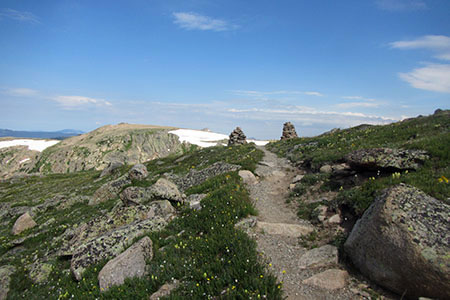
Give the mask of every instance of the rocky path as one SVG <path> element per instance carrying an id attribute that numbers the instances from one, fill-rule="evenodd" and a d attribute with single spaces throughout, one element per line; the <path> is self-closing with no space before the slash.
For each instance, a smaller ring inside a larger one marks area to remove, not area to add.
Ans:
<path id="1" fill-rule="evenodd" d="M 287 160 L 278 157 L 264 148 L 260 148 L 266 154 L 254 173 L 259 177 L 259 182 L 249 186 L 251 197 L 259 213 L 256 224 L 251 233 L 257 242 L 259 250 L 267 262 L 268 267 L 279 280 L 283 282 L 284 295 L 289 299 L 358 299 L 359 297 L 349 290 L 345 282 L 349 276 L 337 263 L 337 249 L 331 246 L 327 246 L 311 251 L 301 246 L 298 237 L 306 235 L 315 230 L 314 226 L 308 222 L 297 217 L 295 207 L 286 203 L 289 192 L 289 186 L 295 176 L 299 174 L 300 170 L 293 168 Z M 309 284 L 303 283 L 305 279 Z"/>

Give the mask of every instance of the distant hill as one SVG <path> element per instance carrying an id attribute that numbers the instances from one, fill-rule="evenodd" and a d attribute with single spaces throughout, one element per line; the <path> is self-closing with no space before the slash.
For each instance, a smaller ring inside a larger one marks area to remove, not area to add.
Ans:
<path id="1" fill-rule="evenodd" d="M 66 129 L 59 131 L 50 132 L 44 131 L 18 131 L 7 129 L 0 129 L 0 137 L 9 137 L 32 138 L 55 139 L 62 140 L 66 138 L 79 135 L 85 133 L 78 130 L 70 129 Z"/>

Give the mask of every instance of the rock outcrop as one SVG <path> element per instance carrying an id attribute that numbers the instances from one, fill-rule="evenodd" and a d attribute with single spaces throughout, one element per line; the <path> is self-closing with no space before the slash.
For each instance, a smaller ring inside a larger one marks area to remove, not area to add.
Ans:
<path id="1" fill-rule="evenodd" d="M 232 131 L 229 137 L 228 144 L 228 146 L 239 145 L 245 144 L 247 143 L 246 138 L 246 136 L 240 127 L 236 127 L 236 129 Z"/>
<path id="2" fill-rule="evenodd" d="M 108 290 L 110 287 L 123 284 L 127 278 L 142 277 L 146 274 L 146 260 L 149 260 L 153 257 L 152 242 L 149 237 L 144 237 L 125 251 L 107 263 L 99 273 L 98 277 L 100 289 L 102 292 Z"/>
<path id="3" fill-rule="evenodd" d="M 141 180 L 145 179 L 148 175 L 148 171 L 144 164 L 135 164 L 130 170 L 128 174 L 130 179 L 133 180 Z"/>
<path id="4" fill-rule="evenodd" d="M 89 205 L 94 205 L 113 199 L 117 197 L 124 187 L 131 184 L 131 180 L 130 180 L 128 175 L 123 175 L 117 179 L 106 183 L 99 188 L 94 194 L 92 198 L 89 202 Z"/>
<path id="5" fill-rule="evenodd" d="M 288 139 L 297 138 L 298 136 L 295 129 L 294 125 L 290 122 L 286 122 L 285 124 L 284 122 L 283 129 L 281 139 L 282 140 Z"/>
<path id="6" fill-rule="evenodd" d="M 17 219 L 13 226 L 12 230 L 12 234 L 17 235 L 28 229 L 35 227 L 37 224 L 33 219 L 28 212 L 26 212 Z"/>
<path id="7" fill-rule="evenodd" d="M 198 185 L 202 183 L 208 179 L 219 175 L 225 173 L 239 170 L 242 166 L 230 164 L 223 162 L 217 162 L 209 167 L 205 168 L 201 170 L 191 170 L 186 176 L 180 177 L 175 175 L 169 174 L 165 174 L 167 178 L 168 178 L 177 185 L 181 192 L 185 191 L 190 187 Z"/>
<path id="8" fill-rule="evenodd" d="M 424 150 L 408 150 L 384 148 L 374 148 L 372 149 L 363 149 L 354 151 L 347 155 L 345 159 L 352 169 L 361 170 L 372 170 L 374 171 L 386 169 L 391 170 L 417 170 L 429 157 Z"/>
<path id="9" fill-rule="evenodd" d="M 16 271 L 16 268 L 12 266 L 7 265 L 5 266 L 1 266 L 0 269 L 0 300 L 6 300 L 9 291 L 9 287 L 11 279 L 11 275 Z"/>
<path id="10" fill-rule="evenodd" d="M 403 184 L 385 190 L 366 211 L 360 220 L 358 220 L 344 246 L 345 252 L 358 269 L 376 283 L 397 293 L 411 298 L 424 297 L 443 299 L 450 299 L 450 266 L 449 262 L 450 220 L 450 206 L 425 194 L 416 188 Z"/>
<path id="11" fill-rule="evenodd" d="M 116 162 L 110 162 L 106 168 L 102 170 L 102 171 L 99 177 L 101 178 L 106 176 L 110 176 L 114 174 L 118 173 L 119 169 L 124 165 L 122 162 L 118 162 L 114 161 Z"/>

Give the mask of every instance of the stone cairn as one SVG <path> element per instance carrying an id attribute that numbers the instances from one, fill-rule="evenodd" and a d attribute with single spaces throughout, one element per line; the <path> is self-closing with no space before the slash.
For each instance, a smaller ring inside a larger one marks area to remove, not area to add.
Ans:
<path id="1" fill-rule="evenodd" d="M 290 122 L 286 122 L 283 126 L 283 131 L 282 133 L 281 140 L 289 139 L 293 138 L 297 138 L 298 136 L 295 129 L 294 125 Z"/>
<path id="2" fill-rule="evenodd" d="M 236 145 L 240 145 L 245 144 L 247 143 L 245 135 L 240 127 L 236 127 L 236 129 L 232 132 L 231 133 L 229 137 L 228 146 Z"/>

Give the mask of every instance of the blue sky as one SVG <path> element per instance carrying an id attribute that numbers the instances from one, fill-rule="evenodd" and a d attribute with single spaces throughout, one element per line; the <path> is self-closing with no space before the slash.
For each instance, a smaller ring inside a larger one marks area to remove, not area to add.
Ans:
<path id="1" fill-rule="evenodd" d="M 301 136 L 315 135 L 336 127 L 345 128 L 363 123 L 382 124 L 413 116 L 431 114 L 437 108 L 450 108 L 450 0 L 362 0 L 271 1 L 197 0 L 59 1 L 1 0 L 0 5 L 0 102 L 2 109 L 0 128 L 27 130 L 54 130 L 70 128 L 88 131 L 104 125 L 122 122 L 173 126 L 196 129 L 209 128 L 214 131 L 227 134 L 240 125 L 248 136 L 259 138 L 279 138 L 283 122 L 292 121 Z"/>

